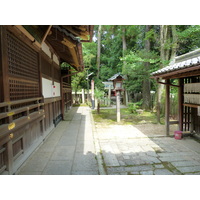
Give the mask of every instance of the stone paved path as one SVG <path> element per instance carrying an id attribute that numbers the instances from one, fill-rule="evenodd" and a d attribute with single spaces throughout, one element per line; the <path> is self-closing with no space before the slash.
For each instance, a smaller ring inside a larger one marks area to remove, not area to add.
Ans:
<path id="1" fill-rule="evenodd" d="M 90 109 L 86 107 L 80 107 L 78 108 L 73 108 L 66 116 L 66 121 L 61 121 L 51 134 L 41 146 L 33 154 L 21 168 L 17 174 L 24 175 L 82 175 L 96 175 L 100 174 L 117 175 L 173 175 L 200 174 L 200 144 L 193 139 L 187 138 L 180 140 L 176 140 L 173 138 L 156 135 L 156 137 L 152 132 L 148 137 L 142 132 L 140 127 L 129 125 L 108 125 L 110 126 L 96 124 L 94 123 L 90 113 Z"/>
<path id="2" fill-rule="evenodd" d="M 90 119 L 90 109 L 86 107 L 80 107 L 78 108 L 74 108 L 68 113 L 66 117 L 66 121 L 61 121 L 51 134 L 35 153 L 33 154 L 19 171 L 18 174 L 23 175 L 87 175 L 99 175 L 94 145 L 92 130 Z"/>
<path id="3" fill-rule="evenodd" d="M 154 136 L 148 137 L 135 127 L 131 125 L 108 125 L 108 126 L 96 124 L 96 132 L 99 143 L 101 149 L 103 160 L 106 172 L 109 175 L 171 175 L 194 174 L 200 174 L 200 144 L 193 139 L 187 138 L 180 140 L 175 140 L 174 138 Z"/>

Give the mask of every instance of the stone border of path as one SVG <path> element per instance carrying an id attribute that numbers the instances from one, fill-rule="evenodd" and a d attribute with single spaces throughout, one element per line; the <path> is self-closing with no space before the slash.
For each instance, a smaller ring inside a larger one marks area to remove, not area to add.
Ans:
<path id="1" fill-rule="evenodd" d="M 94 143 L 96 154 L 98 165 L 100 175 L 107 175 L 104 168 L 103 164 L 104 162 L 103 163 L 103 158 L 101 154 L 101 151 L 98 138 L 97 135 L 95 126 L 94 121 L 94 119 L 90 108 L 90 114 L 92 127 L 92 131 L 94 140 Z"/>

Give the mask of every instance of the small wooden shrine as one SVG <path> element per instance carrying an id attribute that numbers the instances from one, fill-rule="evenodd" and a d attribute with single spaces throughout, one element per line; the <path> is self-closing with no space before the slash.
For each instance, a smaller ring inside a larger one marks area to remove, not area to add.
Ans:
<path id="1" fill-rule="evenodd" d="M 169 117 L 170 115 L 169 111 L 170 105 L 169 101 L 170 95 L 170 87 L 178 87 L 178 98 L 179 118 L 177 122 L 179 126 L 180 131 L 187 131 L 192 132 L 198 134 L 200 133 L 200 49 L 195 50 L 195 51 L 176 57 L 174 63 L 164 68 L 152 73 L 153 77 L 157 80 L 157 82 L 161 84 L 165 84 L 166 88 L 166 134 L 169 135 L 169 126 L 175 123 L 170 121 Z M 175 85 L 170 82 L 174 79 L 178 79 L 178 85 Z"/>

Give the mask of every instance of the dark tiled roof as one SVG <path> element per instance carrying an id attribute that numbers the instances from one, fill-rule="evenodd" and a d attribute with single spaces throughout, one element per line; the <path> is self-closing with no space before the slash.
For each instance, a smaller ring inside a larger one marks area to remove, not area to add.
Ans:
<path id="1" fill-rule="evenodd" d="M 110 78 L 109 77 L 108 81 L 111 81 L 115 79 L 119 76 L 120 76 L 124 79 L 125 78 L 120 72 L 114 75 Z"/>
<path id="2" fill-rule="evenodd" d="M 156 71 L 151 74 L 154 76 L 162 74 L 165 74 L 174 71 L 191 67 L 200 64 L 200 49 L 198 49 L 196 50 L 183 55 L 179 56 L 175 58 L 175 63 L 163 68 Z"/>

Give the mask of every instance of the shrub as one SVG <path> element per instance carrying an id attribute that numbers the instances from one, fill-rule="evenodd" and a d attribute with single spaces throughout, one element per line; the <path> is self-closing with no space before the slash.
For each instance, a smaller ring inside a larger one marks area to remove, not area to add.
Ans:
<path id="1" fill-rule="evenodd" d="M 137 113 L 137 111 L 136 110 L 140 107 L 135 103 L 129 103 L 128 105 L 128 109 L 130 113 Z"/>

